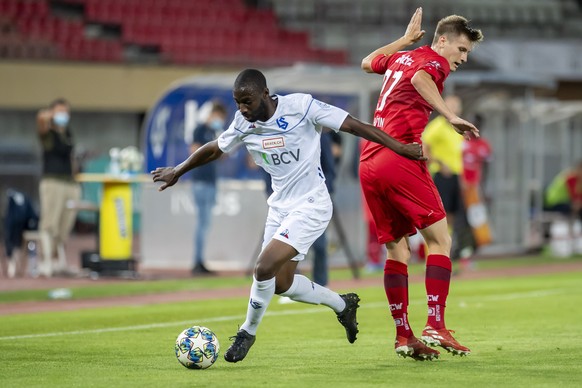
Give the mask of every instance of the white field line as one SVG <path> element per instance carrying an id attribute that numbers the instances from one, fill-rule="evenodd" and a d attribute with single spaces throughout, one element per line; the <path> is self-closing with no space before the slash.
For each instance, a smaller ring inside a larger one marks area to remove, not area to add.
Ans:
<path id="1" fill-rule="evenodd" d="M 105 333 L 141 330 L 179 326 L 187 326 L 192 324 L 191 320 L 179 321 L 128 326 L 97 329 L 56 332 L 11 336 L 0 336 L 0 341 L 54 337 Z M 490 296 L 477 296 L 465 298 L 460 298 L 457 302 L 461 304 L 469 300 L 473 300 L 480 303 L 491 301 L 499 301 L 523 299 L 542 297 L 559 294 L 568 293 L 567 289 L 549 289 L 536 291 Z M 329 308 L 319 307 L 305 309 L 270 312 L 265 313 L 268 316 L 275 316 L 298 315 L 328 312 Z M 232 321 L 237 321 L 244 320 L 246 316 L 240 315 L 232 315 L 234 316 L 211 317 L 203 320 L 204 324 L 213 322 Z M 366 309 L 383 307 L 387 307 L 386 302 L 364 303 L 359 309 Z M 414 300 L 409 303 L 414 305 L 427 303 L 423 300 Z"/>

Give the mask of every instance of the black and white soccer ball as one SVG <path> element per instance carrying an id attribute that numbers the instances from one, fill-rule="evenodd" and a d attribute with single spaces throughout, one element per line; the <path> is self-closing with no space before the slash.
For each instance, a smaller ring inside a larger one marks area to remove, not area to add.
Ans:
<path id="1" fill-rule="evenodd" d="M 193 326 L 180 333 L 176 340 L 175 347 L 175 353 L 179 362 L 187 368 L 192 369 L 205 369 L 213 365 L 218 358 L 220 346 L 218 339 L 213 331 L 203 326 Z"/>

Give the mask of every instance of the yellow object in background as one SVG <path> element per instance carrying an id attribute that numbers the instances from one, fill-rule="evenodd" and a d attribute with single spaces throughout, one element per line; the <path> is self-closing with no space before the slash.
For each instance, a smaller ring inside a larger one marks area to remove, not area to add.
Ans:
<path id="1" fill-rule="evenodd" d="M 130 184 L 125 182 L 104 182 L 103 199 L 102 197 L 100 224 L 100 255 L 102 259 L 109 260 L 126 260 L 131 258 L 132 254 L 133 225 L 132 222 L 132 193 Z"/>
<path id="2" fill-rule="evenodd" d="M 459 135 L 448 121 L 443 116 L 439 116 L 427 124 L 421 140 L 429 147 L 430 157 L 432 161 L 429 164 L 429 170 L 432 175 L 440 171 L 440 165 L 435 161 L 439 161 L 448 167 L 451 173 L 459 175 L 462 171 L 462 152 L 463 136 Z"/>

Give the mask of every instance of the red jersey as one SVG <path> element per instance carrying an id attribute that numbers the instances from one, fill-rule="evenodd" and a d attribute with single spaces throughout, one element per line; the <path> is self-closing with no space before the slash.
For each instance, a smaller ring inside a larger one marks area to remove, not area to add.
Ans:
<path id="1" fill-rule="evenodd" d="M 464 182 L 471 184 L 477 185 L 480 183 L 481 179 L 483 164 L 491 158 L 491 147 L 488 141 L 483 138 L 472 138 L 471 140 L 463 142 L 462 158 L 463 162 L 463 173 L 462 175 Z"/>
<path id="2" fill-rule="evenodd" d="M 402 51 L 389 56 L 379 55 L 372 60 L 371 67 L 375 73 L 384 74 L 384 79 L 374 117 L 374 125 L 402 143 L 421 142 L 421 135 L 428 121 L 433 108 L 424 100 L 411 83 L 411 79 L 417 71 L 422 70 L 431 75 L 438 89 L 442 93 L 444 86 L 444 82 L 450 72 L 450 67 L 446 59 L 427 46 L 423 46 L 411 51 Z M 365 141 L 361 156 L 362 161 L 372 155 L 383 146 L 373 142 Z"/>
<path id="3" fill-rule="evenodd" d="M 582 186 L 582 182 L 579 182 L 580 178 L 574 173 L 570 173 L 566 178 L 566 184 L 572 203 L 582 203 L 582 192 L 581 188 Z"/>

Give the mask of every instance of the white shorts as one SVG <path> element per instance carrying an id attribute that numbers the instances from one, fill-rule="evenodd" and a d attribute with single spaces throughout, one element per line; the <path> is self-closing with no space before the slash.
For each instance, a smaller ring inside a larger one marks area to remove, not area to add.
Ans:
<path id="1" fill-rule="evenodd" d="M 274 208 L 269 208 L 265 228 L 262 248 L 263 250 L 272 239 L 276 239 L 290 245 L 300 253 L 291 260 L 296 261 L 303 260 L 309 249 L 316 239 L 320 237 L 326 229 L 331 219 L 333 211 L 333 206 L 328 192 L 323 184 L 323 190 L 319 189 L 312 192 L 305 196 L 305 198 L 297 202 L 291 211 L 284 211 Z"/>

